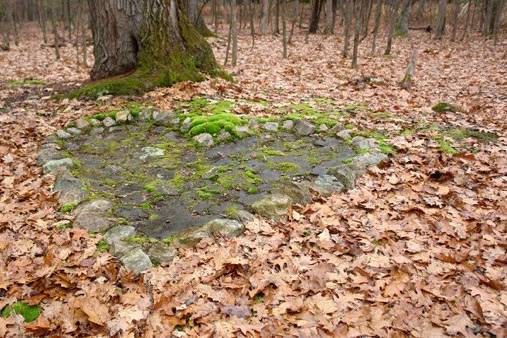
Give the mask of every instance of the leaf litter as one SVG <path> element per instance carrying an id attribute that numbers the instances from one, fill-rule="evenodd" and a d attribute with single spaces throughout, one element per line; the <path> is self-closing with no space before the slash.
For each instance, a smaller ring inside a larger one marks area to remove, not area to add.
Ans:
<path id="1" fill-rule="evenodd" d="M 186 83 L 148 93 L 140 99 L 167 110 L 177 101 L 203 95 L 235 99 L 268 100 L 271 106 L 245 105 L 250 114 L 277 113 L 276 105 L 317 97 L 331 99 L 333 105 L 362 104 L 369 109 L 356 109 L 345 121 L 360 130 L 381 130 L 390 137 L 396 153 L 360 178 L 355 189 L 294 208 L 291 221 L 251 223 L 243 237 L 220 241 L 204 240 L 196 248 L 180 249 L 179 256 L 168 266 L 159 266 L 140 276 L 129 274 L 111 255 L 95 251 L 101 235 L 94 236 L 78 228 L 57 229 L 55 224 L 63 218 L 50 191 L 53 178 L 43 175 L 35 160 L 37 148 L 46 136 L 79 116 L 97 113 L 122 104 L 123 98 L 105 98 L 98 103 L 63 100 L 58 103 L 49 99 L 47 90 L 31 89 L 32 98 L 14 100 L 20 88 L 3 88 L 0 121 L 0 306 L 4 308 L 19 301 L 40 306 L 41 316 L 28 324 L 18 315 L 0 318 L 0 336 L 47 335 L 189 336 L 422 336 L 505 336 L 507 313 L 506 227 L 507 221 L 507 140 L 505 136 L 505 66 L 501 46 L 491 47 L 491 42 L 475 37 L 471 44 L 437 43 L 421 33 L 415 33 L 421 52 L 414 85 L 410 92 L 398 88 L 409 53 L 409 42 L 399 39 L 392 58 L 369 57 L 364 42 L 359 71 L 354 71 L 339 57 L 340 39 L 312 35 L 306 47 L 303 34 L 296 35 L 287 60 L 281 58 L 281 41 L 273 37 L 259 37 L 252 51 L 248 37 L 240 36 L 240 65 L 227 69 L 237 74 L 235 83 L 213 80 L 192 84 Z M 71 49 L 62 51 L 63 61 L 47 67 L 34 45 L 32 53 L 41 57 L 27 58 L 17 73 L 5 72 L 0 77 L 3 82 L 29 76 L 56 84 L 57 74 L 79 82 L 86 78 L 85 69 L 76 70 L 69 61 L 73 58 Z M 500 136 L 495 142 L 485 143 L 466 137 L 453 155 L 444 152 L 429 125 L 487 130 Z M 434 114 L 430 107 L 438 101 L 450 101 L 464 108 L 463 112 Z M 24 51 L 14 48 L 0 60 L 3 70 L 18 67 L 11 62 Z M 212 42 L 218 59 L 222 61 L 226 43 L 219 39 Z M 357 81 L 366 76 L 383 78 L 382 85 Z"/>

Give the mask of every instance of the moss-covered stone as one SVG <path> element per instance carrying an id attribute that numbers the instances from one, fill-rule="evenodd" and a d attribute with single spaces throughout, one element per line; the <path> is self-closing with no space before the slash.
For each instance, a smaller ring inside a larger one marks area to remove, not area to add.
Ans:
<path id="1" fill-rule="evenodd" d="M 453 112 L 453 113 L 461 111 L 461 109 L 457 106 L 453 104 L 446 102 L 440 102 L 431 107 L 433 111 L 438 113 Z"/>

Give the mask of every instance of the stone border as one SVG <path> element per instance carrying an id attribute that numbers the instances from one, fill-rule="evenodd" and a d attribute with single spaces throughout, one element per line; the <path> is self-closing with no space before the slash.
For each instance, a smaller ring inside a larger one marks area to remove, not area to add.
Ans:
<path id="1" fill-rule="evenodd" d="M 136 273 L 145 271 L 152 267 L 154 263 L 169 263 L 177 254 L 177 247 L 183 245 L 194 245 L 204 238 L 215 237 L 229 237 L 241 235 L 247 223 L 257 220 L 255 216 L 243 209 L 238 212 L 238 220 L 219 218 L 198 227 L 189 229 L 176 237 L 173 243 L 168 245 L 158 240 L 139 237 L 139 241 L 128 241 L 139 234 L 133 226 L 118 224 L 111 216 L 112 202 L 105 200 L 86 201 L 88 196 L 80 180 L 72 175 L 70 171 L 75 165 L 72 159 L 65 156 L 61 151 L 60 143 L 84 133 L 95 135 L 114 130 L 117 125 L 139 121 L 152 121 L 157 124 L 178 129 L 183 134 L 188 131 L 192 120 L 188 117 L 182 120 L 173 112 L 145 110 L 137 116 L 125 110 L 117 112 L 114 116 L 104 116 L 102 120 L 81 118 L 66 128 L 59 130 L 48 138 L 40 148 L 37 161 L 42 167 L 45 174 L 51 174 L 56 177 L 53 191 L 57 193 L 59 203 L 62 211 L 74 211 L 74 225 L 95 232 L 104 232 L 104 242 L 110 247 L 110 252 L 120 260 L 126 268 Z M 281 119 L 277 121 L 260 122 L 257 118 L 250 118 L 248 125 L 236 126 L 235 132 L 243 137 L 254 135 L 261 130 L 272 133 L 280 130 L 294 133 L 299 136 L 308 136 L 325 134 L 333 135 L 342 140 L 350 142 L 354 148 L 368 150 L 352 158 L 350 164 L 335 168 L 331 175 L 321 175 L 313 182 L 303 182 L 296 185 L 297 193 L 304 204 L 310 202 L 313 193 L 324 195 L 340 192 L 353 187 L 358 172 L 363 172 L 368 166 L 377 164 L 388 157 L 380 151 L 377 140 L 360 136 L 353 137 L 352 132 L 337 125 L 331 128 L 324 124 L 317 126 L 306 120 Z M 271 219 L 285 218 L 293 203 L 293 199 L 288 195 L 276 193 L 267 196 L 252 204 L 252 209 L 261 216 Z M 216 137 L 208 133 L 204 133 L 194 136 L 192 140 L 205 147 L 211 147 L 217 142 L 224 142 L 232 136 L 223 129 Z M 158 148 L 146 147 L 142 149 L 149 155 L 151 151 Z"/>

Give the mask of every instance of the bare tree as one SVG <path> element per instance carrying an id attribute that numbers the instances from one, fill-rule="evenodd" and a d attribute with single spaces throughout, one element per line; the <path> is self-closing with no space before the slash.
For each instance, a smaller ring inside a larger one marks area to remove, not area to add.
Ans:
<path id="1" fill-rule="evenodd" d="M 439 39 L 443 39 L 442 38 L 445 32 L 446 20 L 446 18 L 447 0 L 439 0 L 438 11 L 435 27 L 435 38 Z"/>

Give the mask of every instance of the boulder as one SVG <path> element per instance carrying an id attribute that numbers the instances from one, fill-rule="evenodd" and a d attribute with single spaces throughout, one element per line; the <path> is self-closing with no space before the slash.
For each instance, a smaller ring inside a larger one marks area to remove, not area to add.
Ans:
<path id="1" fill-rule="evenodd" d="M 58 130 L 56 133 L 57 137 L 61 139 L 67 139 L 73 136 L 69 133 L 63 130 Z"/>
<path id="2" fill-rule="evenodd" d="M 198 143 L 203 146 L 209 147 L 213 146 L 214 143 L 212 135 L 208 133 L 203 133 L 193 137 L 193 141 L 194 140 Z"/>
<path id="3" fill-rule="evenodd" d="M 276 122 L 266 122 L 263 126 L 264 130 L 274 132 L 278 131 L 278 126 L 280 125 Z"/>
<path id="4" fill-rule="evenodd" d="M 319 175 L 313 183 L 312 189 L 324 196 L 327 196 L 335 192 L 340 192 L 345 190 L 345 186 L 335 176 L 329 175 Z"/>
<path id="5" fill-rule="evenodd" d="M 124 110 L 117 112 L 116 117 L 116 121 L 119 123 L 124 123 L 130 120 L 130 116 L 129 111 L 125 110 Z"/>
<path id="6" fill-rule="evenodd" d="M 345 129 L 336 133 L 336 136 L 341 139 L 344 140 L 350 139 L 352 136 L 352 132 L 349 130 Z"/>
<path id="7" fill-rule="evenodd" d="M 162 264 L 165 263 L 170 263 L 177 255 L 177 250 L 173 247 L 160 242 L 155 243 L 151 244 L 147 251 L 148 255 L 153 262 Z"/>
<path id="8" fill-rule="evenodd" d="M 169 112 L 165 111 L 154 111 L 152 116 L 154 121 L 159 122 L 163 122 L 168 120 L 173 117 L 175 116 Z"/>
<path id="9" fill-rule="evenodd" d="M 352 165 L 356 168 L 360 170 L 366 169 L 368 167 L 372 165 L 376 165 L 389 157 L 386 154 L 376 151 L 357 156 L 353 158 Z"/>
<path id="10" fill-rule="evenodd" d="M 236 126 L 235 128 L 235 132 L 239 137 L 243 137 L 248 135 L 250 134 L 250 130 L 248 126 Z"/>
<path id="11" fill-rule="evenodd" d="M 76 209 L 76 216 L 74 220 L 75 226 L 85 229 L 92 232 L 99 232 L 104 231 L 110 228 L 112 221 L 109 217 L 109 212 L 112 207 L 112 202 L 105 200 L 97 200 L 84 204 L 80 206 Z"/>
<path id="12" fill-rule="evenodd" d="M 186 133 L 190 128 L 192 121 L 193 120 L 189 117 L 188 117 L 183 120 L 183 121 L 180 129 L 182 133 Z"/>
<path id="13" fill-rule="evenodd" d="M 252 209 L 258 214 L 265 217 L 274 219 L 278 219 L 283 218 L 287 215 L 290 208 L 292 204 L 292 200 L 289 196 L 281 194 L 273 194 L 265 197 L 257 201 L 252 204 Z"/>
<path id="14" fill-rule="evenodd" d="M 120 259 L 124 266 L 129 270 L 135 273 L 140 273 L 144 272 L 148 270 L 153 266 L 151 261 L 148 255 L 140 248 L 136 248 L 123 255 Z"/>
<path id="15" fill-rule="evenodd" d="M 75 121 L 75 124 L 77 128 L 82 129 L 88 128 L 90 125 L 90 123 L 83 118 L 79 118 L 79 119 Z"/>
<path id="16" fill-rule="evenodd" d="M 200 227 L 193 228 L 185 232 L 178 237 L 178 242 L 184 245 L 191 246 L 195 245 L 201 241 L 203 239 L 208 238 L 212 235 L 209 232 L 209 231 L 208 227 L 204 226 Z"/>
<path id="17" fill-rule="evenodd" d="M 107 231 L 104 235 L 104 239 L 109 245 L 113 245 L 115 242 L 122 241 L 127 238 L 134 236 L 136 234 L 136 230 L 133 226 L 119 225 L 114 227 L 113 227 Z"/>
<path id="18" fill-rule="evenodd" d="M 321 132 L 325 132 L 329 130 L 329 127 L 325 124 L 321 124 L 319 127 L 319 131 Z"/>
<path id="19" fill-rule="evenodd" d="M 116 122 L 113 118 L 109 117 L 106 117 L 102 122 L 102 124 L 106 127 L 111 127 L 115 125 L 116 123 Z"/>
<path id="20" fill-rule="evenodd" d="M 338 181 L 342 183 L 345 189 L 349 189 L 353 188 L 356 178 L 356 173 L 348 166 L 343 165 L 345 166 L 341 166 L 333 167 L 328 169 L 327 174 L 331 175 L 337 178 Z"/>
<path id="21" fill-rule="evenodd" d="M 294 127 L 294 122 L 291 120 L 286 120 L 284 121 L 283 121 L 282 125 L 282 129 L 289 131 L 290 130 Z"/>
<path id="22" fill-rule="evenodd" d="M 224 130 L 221 130 L 217 137 L 218 140 L 220 141 L 224 141 L 228 140 L 231 136 L 232 135 L 228 132 Z"/>
<path id="23" fill-rule="evenodd" d="M 58 199 L 59 203 L 63 205 L 72 203 L 77 204 L 81 202 L 85 199 L 87 195 L 86 191 L 83 190 L 81 181 L 73 176 L 67 170 L 63 170 L 58 173 L 55 183 L 52 190 L 58 193 Z"/>
<path id="24" fill-rule="evenodd" d="M 47 162 L 43 165 L 43 169 L 44 173 L 48 173 L 52 172 L 57 169 L 63 167 L 67 168 L 71 168 L 74 166 L 74 162 L 69 158 L 65 158 L 57 160 L 52 160 Z"/>
<path id="25" fill-rule="evenodd" d="M 82 133 L 80 129 L 71 127 L 67 129 L 67 132 L 73 135 L 80 135 Z"/>
<path id="26" fill-rule="evenodd" d="M 41 166 L 47 162 L 54 160 L 58 160 L 64 158 L 64 154 L 60 153 L 60 148 L 57 144 L 53 143 L 49 143 L 44 145 L 43 145 L 39 151 L 37 159 L 37 164 Z"/>
<path id="27" fill-rule="evenodd" d="M 208 230 L 211 235 L 218 237 L 231 237 L 239 235 L 244 231 L 244 225 L 235 220 L 227 219 L 216 219 L 207 223 L 205 226 Z"/>
<path id="28" fill-rule="evenodd" d="M 311 123 L 307 121 L 303 120 L 298 120 L 295 124 L 294 128 L 296 133 L 297 134 L 301 136 L 307 136 L 315 132 L 315 126 Z"/>
<path id="29" fill-rule="evenodd" d="M 377 149 L 378 147 L 378 141 L 374 139 L 370 138 L 366 138 L 361 136 L 357 136 L 352 139 L 352 145 L 357 148 L 362 149 Z"/>
<path id="30" fill-rule="evenodd" d="M 100 127 L 95 127 L 97 128 L 93 128 L 90 132 L 90 135 L 94 136 L 100 134 L 104 132 L 104 128 Z"/>
<path id="31" fill-rule="evenodd" d="M 245 210 L 238 210 L 236 214 L 236 218 L 241 222 L 244 224 L 247 224 L 256 221 L 257 219 L 253 214 Z"/>

